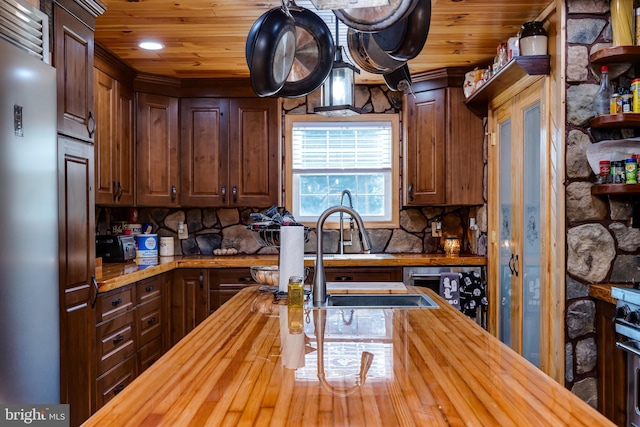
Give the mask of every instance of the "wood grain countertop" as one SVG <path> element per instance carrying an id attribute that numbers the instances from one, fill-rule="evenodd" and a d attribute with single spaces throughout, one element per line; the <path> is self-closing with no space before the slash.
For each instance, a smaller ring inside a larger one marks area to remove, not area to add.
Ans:
<path id="1" fill-rule="evenodd" d="M 420 426 L 614 426 L 605 417 L 449 305 L 429 289 L 410 288 L 412 292 L 424 292 L 439 303 L 441 308 L 419 309 L 307 309 L 290 313 L 286 305 L 272 304 L 274 297 L 253 287 L 242 291 L 209 317 L 89 419 L 84 426 L 233 426 L 237 425 Z M 303 333 L 293 334 L 290 329 L 297 322 L 303 323 Z"/>
<path id="2" fill-rule="evenodd" d="M 139 265 L 134 261 L 123 263 L 103 263 L 101 268 L 96 273 L 99 292 L 106 292 L 174 269 L 183 268 L 247 268 L 254 265 L 278 265 L 278 255 L 236 255 L 232 256 L 193 256 L 159 257 L 156 265 Z M 441 266 L 453 265 L 460 266 L 485 266 L 487 262 L 486 257 L 473 256 L 469 255 L 449 256 L 442 254 L 354 254 L 352 255 L 331 255 L 324 258 L 325 267 L 346 267 Z M 315 256 L 305 256 L 305 266 L 314 266 Z"/>
<path id="3" fill-rule="evenodd" d="M 625 283 L 619 283 L 617 284 L 593 284 L 589 285 L 589 296 L 612 304 L 616 304 L 617 300 L 611 296 L 611 287 L 631 287 L 631 284 Z"/>

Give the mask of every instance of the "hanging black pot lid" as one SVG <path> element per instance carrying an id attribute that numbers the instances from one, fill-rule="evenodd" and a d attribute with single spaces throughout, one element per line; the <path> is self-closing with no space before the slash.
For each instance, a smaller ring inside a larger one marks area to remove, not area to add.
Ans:
<path id="1" fill-rule="evenodd" d="M 283 87 L 292 67 L 295 53 L 295 47 L 296 33 L 294 20 L 290 14 L 282 8 L 278 7 L 269 10 L 256 20 L 249 32 L 247 39 L 245 54 L 250 73 L 250 79 L 254 92 L 261 97 L 272 96 Z"/>
<path id="2" fill-rule="evenodd" d="M 322 18 L 308 9 L 299 7 L 292 3 L 288 8 L 294 18 L 296 33 L 296 40 L 295 53 L 292 67 L 284 85 L 276 94 L 281 97 L 291 98 L 304 96 L 314 91 L 322 85 L 332 70 L 335 46 L 331 32 Z"/>
<path id="3" fill-rule="evenodd" d="M 392 57 L 399 60 L 409 60 L 414 58 L 419 55 L 426 42 L 429 31 L 431 18 L 431 0 L 419 0 L 412 12 L 392 26 L 384 30 L 372 34 L 374 39 L 380 47 Z"/>
<path id="4" fill-rule="evenodd" d="M 333 11 L 337 18 L 350 28 L 362 32 L 375 32 L 387 29 L 411 13 L 417 4 L 419 0 L 389 0 L 389 5 L 359 8 L 343 9 L 335 9 Z"/>

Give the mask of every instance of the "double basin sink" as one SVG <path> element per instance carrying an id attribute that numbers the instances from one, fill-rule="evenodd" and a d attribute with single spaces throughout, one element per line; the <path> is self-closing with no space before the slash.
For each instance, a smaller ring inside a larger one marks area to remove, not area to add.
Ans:
<path id="1" fill-rule="evenodd" d="M 426 295 L 422 294 L 336 294 L 332 295 L 328 295 L 326 303 L 321 307 L 326 308 L 377 308 L 439 308 L 438 304 Z"/>

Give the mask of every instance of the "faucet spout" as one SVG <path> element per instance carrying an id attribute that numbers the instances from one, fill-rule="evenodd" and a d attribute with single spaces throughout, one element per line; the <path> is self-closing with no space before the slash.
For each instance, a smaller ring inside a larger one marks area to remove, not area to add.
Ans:
<path id="1" fill-rule="evenodd" d="M 323 227 L 327 218 L 334 213 L 339 212 L 343 212 L 348 214 L 355 219 L 359 230 L 362 236 L 362 248 L 365 253 L 369 253 L 372 246 L 369 236 L 364 226 L 364 222 L 359 214 L 352 208 L 342 205 L 330 207 L 323 212 L 318 219 L 316 227 L 317 239 L 317 244 L 314 276 L 313 283 L 313 302 L 314 306 L 320 306 L 324 304 L 327 298 L 326 287 L 326 282 L 323 258 Z"/>

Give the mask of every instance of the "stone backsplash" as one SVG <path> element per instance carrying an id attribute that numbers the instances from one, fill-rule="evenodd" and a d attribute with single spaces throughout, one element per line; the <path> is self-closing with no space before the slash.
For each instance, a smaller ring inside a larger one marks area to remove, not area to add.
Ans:
<path id="1" fill-rule="evenodd" d="M 161 236 L 170 236 L 175 238 L 175 255 L 210 255 L 216 248 L 236 248 L 240 254 L 268 254 L 277 253 L 277 249 L 261 245 L 253 232 L 245 227 L 251 223 L 250 213 L 265 210 L 254 208 L 200 208 L 178 209 L 156 208 L 138 208 L 139 223 L 153 223 L 153 232 Z M 480 207 L 414 208 L 400 211 L 400 227 L 396 229 L 367 229 L 373 245 L 372 253 L 441 253 L 445 236 L 461 238 L 461 252 L 486 256 L 486 208 Z M 96 207 L 97 234 L 107 233 L 114 222 L 127 220 L 129 208 Z M 324 249 L 326 253 L 339 253 L 339 229 L 324 229 Z M 317 240 L 315 230 L 311 230 L 305 248 L 305 253 L 315 253 Z M 433 221 L 442 221 L 442 237 L 431 237 L 431 225 Z M 177 240 L 179 222 L 186 223 L 189 232 L 187 239 Z M 345 252 L 359 252 L 360 243 L 356 240 L 353 245 L 344 247 Z M 477 227 L 471 230 L 469 226 L 470 218 L 475 218 Z"/>

